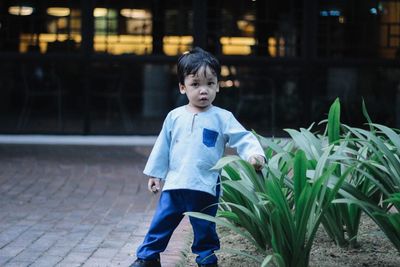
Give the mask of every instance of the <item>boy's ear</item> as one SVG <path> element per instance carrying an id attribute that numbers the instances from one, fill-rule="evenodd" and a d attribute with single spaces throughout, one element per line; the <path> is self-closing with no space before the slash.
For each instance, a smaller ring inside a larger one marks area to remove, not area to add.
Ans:
<path id="1" fill-rule="evenodd" d="M 179 84 L 179 89 L 181 94 L 185 94 L 186 92 L 186 90 L 185 85 L 184 85 L 180 83 Z"/>
<path id="2" fill-rule="evenodd" d="M 220 89 L 219 84 L 218 82 L 217 85 L 216 92 L 218 93 Z"/>

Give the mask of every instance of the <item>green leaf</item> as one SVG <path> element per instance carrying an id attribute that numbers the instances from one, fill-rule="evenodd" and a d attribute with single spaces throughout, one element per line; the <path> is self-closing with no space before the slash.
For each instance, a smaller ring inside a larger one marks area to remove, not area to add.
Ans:
<path id="1" fill-rule="evenodd" d="M 220 159 L 216 164 L 216 165 L 211 168 L 211 170 L 219 170 L 223 168 L 225 166 L 231 163 L 242 159 L 240 157 L 235 155 L 230 155 L 232 156 L 226 156 Z"/>
<path id="2" fill-rule="evenodd" d="M 266 267 L 273 263 L 274 262 L 277 267 L 285 267 L 285 265 L 284 261 L 282 257 L 279 253 L 274 253 L 274 254 L 266 256 L 261 264 L 261 267 Z"/>
<path id="3" fill-rule="evenodd" d="M 298 150 L 295 156 L 294 167 L 294 175 L 293 179 L 294 183 L 294 194 L 296 207 L 300 206 L 299 202 L 301 193 L 302 193 L 303 189 L 306 185 L 307 181 L 306 175 L 307 169 L 307 160 L 303 151 L 302 150 Z M 301 215 L 297 212 L 301 212 L 300 208 L 296 208 L 296 215 L 300 216 Z"/>
<path id="4" fill-rule="evenodd" d="M 337 98 L 331 106 L 329 111 L 328 118 L 328 135 L 329 143 L 332 144 L 340 139 L 340 102 L 338 98 Z"/>
<path id="5" fill-rule="evenodd" d="M 377 124 L 371 124 L 375 127 L 382 131 L 396 147 L 398 152 L 399 150 L 400 152 L 400 135 L 395 132 L 395 131 L 388 127 L 383 125 Z"/>
<path id="6" fill-rule="evenodd" d="M 215 223 L 222 226 L 229 228 L 229 229 L 245 238 L 256 247 L 259 251 L 263 253 L 264 252 L 264 248 L 260 247 L 257 243 L 252 237 L 251 235 L 241 229 L 226 221 L 212 216 L 197 212 L 185 212 L 184 215 L 190 216 L 201 219 L 207 220 Z"/>
<path id="7" fill-rule="evenodd" d="M 374 132 L 374 130 L 372 126 L 372 121 L 368 113 L 364 99 L 363 97 L 362 100 L 362 112 L 365 118 L 366 118 L 368 123 L 370 127 L 370 131 L 373 132 Z"/>

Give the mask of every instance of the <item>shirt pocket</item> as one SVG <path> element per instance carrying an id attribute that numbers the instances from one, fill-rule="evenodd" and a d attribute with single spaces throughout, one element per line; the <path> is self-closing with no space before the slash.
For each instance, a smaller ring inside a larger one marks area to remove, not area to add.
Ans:
<path id="1" fill-rule="evenodd" d="M 215 147 L 218 136 L 218 132 L 205 128 L 203 130 L 203 144 L 207 146 L 208 147 Z"/>

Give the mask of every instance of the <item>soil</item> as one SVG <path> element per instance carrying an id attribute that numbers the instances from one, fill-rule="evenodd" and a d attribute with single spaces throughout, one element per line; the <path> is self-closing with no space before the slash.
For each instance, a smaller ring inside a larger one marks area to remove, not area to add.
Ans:
<path id="1" fill-rule="evenodd" d="M 321 226 L 316 235 L 310 257 L 310 267 L 391 267 L 396 267 L 400 266 L 400 254 L 382 232 L 370 218 L 363 216 L 361 221 L 358 240 L 359 244 L 359 248 L 340 248 L 333 243 L 326 234 Z M 232 249 L 244 251 L 253 255 L 259 255 L 251 244 L 246 240 L 240 236 L 224 228 L 218 227 L 218 231 L 221 243 L 221 249 Z M 254 267 L 261 266 L 250 259 L 240 255 L 233 255 L 226 252 L 217 252 L 220 267 Z M 195 256 L 190 251 L 190 242 L 188 242 L 187 256 L 183 266 L 197 266 L 195 263 Z"/>

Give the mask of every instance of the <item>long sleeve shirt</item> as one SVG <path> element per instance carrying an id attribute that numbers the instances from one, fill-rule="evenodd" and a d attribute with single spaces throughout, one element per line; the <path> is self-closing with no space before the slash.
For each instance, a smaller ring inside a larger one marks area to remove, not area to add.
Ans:
<path id="1" fill-rule="evenodd" d="M 185 189 L 189 189 L 201 191 L 216 195 L 216 186 L 220 172 L 217 170 L 210 170 L 224 154 L 226 145 L 230 147 L 235 148 L 238 154 L 242 159 L 247 160 L 254 155 L 260 155 L 264 156 L 264 152 L 256 137 L 242 126 L 229 111 L 213 106 L 201 113 L 193 113 L 187 110 L 185 106 L 183 106 L 170 111 L 165 120 L 161 131 L 151 152 L 144 170 L 144 174 L 165 180 L 163 190 Z"/>

